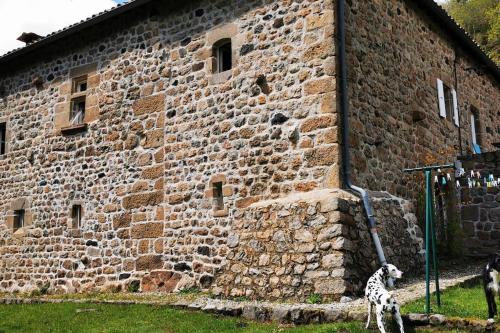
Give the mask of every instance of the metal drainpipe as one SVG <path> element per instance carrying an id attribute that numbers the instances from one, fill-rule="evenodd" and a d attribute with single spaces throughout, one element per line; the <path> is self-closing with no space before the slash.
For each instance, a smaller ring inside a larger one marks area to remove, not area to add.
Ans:
<path id="1" fill-rule="evenodd" d="M 455 47 L 454 52 L 454 60 L 453 64 L 454 78 L 454 82 L 457 98 L 457 106 L 458 112 L 457 112 L 459 127 L 458 125 L 459 146 L 460 152 L 460 156 L 463 156 L 462 138 L 461 127 L 462 126 L 461 119 L 461 113 L 458 96 L 459 96 L 458 78 L 457 73 L 457 69 L 458 59 L 457 50 Z"/>
<path id="2" fill-rule="evenodd" d="M 348 94 L 347 85 L 347 66 L 346 57 L 345 34 L 345 0 L 337 0 L 337 9 L 338 13 L 337 18 L 338 24 L 337 28 L 339 65 L 340 69 L 340 107 L 342 115 L 342 170 L 344 185 L 350 189 L 360 194 L 362 198 L 365 211 L 368 219 L 368 223 L 373 242 L 381 265 L 387 264 L 383 249 L 378 234 L 375 220 L 368 193 L 365 189 L 353 185 L 350 178 L 350 169 L 349 140 L 348 136 L 349 132 Z M 394 283 L 390 279 L 388 283 L 391 288 Z"/>

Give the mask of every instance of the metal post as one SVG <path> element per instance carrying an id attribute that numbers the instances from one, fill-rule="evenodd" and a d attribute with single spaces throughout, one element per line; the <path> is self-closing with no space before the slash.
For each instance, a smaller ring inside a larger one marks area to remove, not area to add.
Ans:
<path id="1" fill-rule="evenodd" d="M 429 315 L 431 311 L 430 300 L 430 256 L 431 250 L 433 255 L 433 265 L 436 289 L 437 303 L 439 308 L 441 305 L 439 279 L 439 272 L 438 270 L 439 266 L 437 249 L 436 232 L 433 219 L 434 217 L 433 198 L 432 175 L 432 170 L 440 169 L 453 168 L 457 169 L 461 168 L 461 164 L 458 160 L 455 164 L 450 164 L 427 166 L 409 169 L 405 169 L 402 171 L 408 173 L 418 171 L 424 171 L 425 177 L 425 189 L 426 193 L 425 198 L 426 213 L 425 218 L 425 268 L 426 290 L 426 297 L 425 310 L 427 315 Z"/>
<path id="2" fill-rule="evenodd" d="M 426 237 L 426 241 L 425 250 L 426 248 L 425 257 L 425 267 L 426 289 L 426 305 L 425 310 L 427 315 L 429 315 L 431 311 L 430 304 L 430 250 L 430 245 L 431 239 L 430 235 L 431 229 L 431 208 L 430 195 L 432 190 L 431 179 L 431 170 L 425 170 L 426 192 L 426 225 L 425 231 Z"/>
<path id="3" fill-rule="evenodd" d="M 433 197 L 432 192 L 429 193 L 430 213 L 430 222 L 432 242 L 433 265 L 434 274 L 436 289 L 437 304 L 439 308 L 441 306 L 440 295 L 439 281 L 438 260 L 437 244 L 436 237 L 436 230 L 434 220 L 434 212 Z"/>

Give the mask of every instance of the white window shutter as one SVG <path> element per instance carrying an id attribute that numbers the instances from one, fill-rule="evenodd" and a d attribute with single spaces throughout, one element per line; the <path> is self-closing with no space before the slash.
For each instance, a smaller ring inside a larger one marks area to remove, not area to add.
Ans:
<path id="1" fill-rule="evenodd" d="M 475 119 L 474 115 L 471 115 L 471 130 L 472 138 L 472 142 L 474 145 L 477 144 L 476 134 L 475 123 Z"/>
<path id="2" fill-rule="evenodd" d="M 454 122 L 457 127 L 459 127 L 459 116 L 458 103 L 457 94 L 455 89 L 452 90 L 453 102 L 454 117 Z"/>
<path id="3" fill-rule="evenodd" d="M 441 117 L 446 118 L 446 109 L 444 92 L 444 88 L 443 81 L 439 79 L 437 79 L 438 96 L 439 104 L 439 112 Z"/>

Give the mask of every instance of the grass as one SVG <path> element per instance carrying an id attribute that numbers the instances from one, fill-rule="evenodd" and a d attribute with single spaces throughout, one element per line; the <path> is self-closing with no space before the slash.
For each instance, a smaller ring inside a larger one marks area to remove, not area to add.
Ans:
<path id="1" fill-rule="evenodd" d="M 55 333 L 61 332 L 68 333 L 100 333 L 104 332 L 109 333 L 118 332 L 153 333 L 157 332 L 166 333 L 264 333 L 368 333 L 377 331 L 373 323 L 372 330 L 365 330 L 362 324 L 357 322 L 335 324 L 313 325 L 295 327 L 266 323 L 257 323 L 245 321 L 238 318 L 216 316 L 203 313 L 185 310 L 178 310 L 163 306 L 143 305 L 127 305 L 60 303 L 55 304 L 48 303 L 44 304 L 8 305 L 0 305 L 0 333 L 7 333 L 25 332 L 42 333 L 46 332 Z M 421 330 L 413 331 L 409 329 L 407 332 L 429 333 L 437 331 Z M 451 333 L 462 333 L 459 331 L 447 331 Z"/>
<path id="2" fill-rule="evenodd" d="M 200 312 L 174 309 L 166 306 L 141 304 L 135 305 L 76 303 L 67 302 L 52 304 L 0 305 L 0 333 L 32 332 L 39 333 L 49 332 L 92 333 L 132 332 L 192 333 L 234 333 L 259 333 L 263 332 L 276 333 L 369 333 L 378 332 L 373 318 L 370 330 L 365 330 L 362 323 L 356 322 L 292 327 L 268 323 L 254 323 L 237 318 L 216 316 Z M 475 319 L 487 319 L 487 309 L 481 286 L 477 285 L 470 287 L 457 287 L 446 290 L 442 296 L 442 307 L 438 308 L 433 303 L 433 312 L 443 314 L 449 317 L 457 317 Z M 179 296 L 169 298 L 164 295 L 152 295 L 95 293 L 82 295 L 57 295 L 44 297 L 64 299 L 68 298 L 102 300 L 133 300 L 174 302 Z M 424 313 L 425 298 L 402 306 L 402 313 Z M 413 329 L 406 327 L 406 333 L 466 333 L 462 330 L 440 331 L 436 329 L 422 328 Z M 195 299 L 200 295 L 199 290 L 184 290 L 182 297 Z"/>
<path id="3" fill-rule="evenodd" d="M 487 320 L 487 304 L 484 295 L 484 291 L 480 285 L 476 285 L 471 287 L 457 287 L 446 290 L 441 296 L 441 308 L 437 307 L 435 295 L 433 293 L 431 300 L 431 308 L 432 312 L 442 314 L 451 317 L 455 317 Z M 401 308 L 403 313 L 425 313 L 425 297 L 414 302 L 405 305 Z"/>

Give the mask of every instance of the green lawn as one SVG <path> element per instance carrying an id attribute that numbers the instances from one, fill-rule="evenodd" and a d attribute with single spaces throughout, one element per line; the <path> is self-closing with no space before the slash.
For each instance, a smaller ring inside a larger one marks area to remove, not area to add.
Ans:
<path id="1" fill-rule="evenodd" d="M 220 317 L 198 312 L 178 310 L 162 306 L 140 305 L 118 305 L 62 303 L 58 304 L 8 305 L 0 305 L 0 333 L 21 332 L 48 332 L 52 333 L 61 332 L 83 332 L 87 333 L 98 332 L 124 332 L 199 333 L 267 332 L 286 333 L 358 333 L 378 332 L 373 321 L 371 330 L 365 330 L 362 324 L 357 322 L 342 324 L 314 325 L 295 327 L 281 327 L 275 324 L 262 324 L 243 321 L 238 318 Z M 410 329 L 406 331 L 422 333 L 431 331 L 421 330 L 414 331 Z M 461 331 L 452 331 L 456 333 Z"/>
<path id="2" fill-rule="evenodd" d="M 478 285 L 468 288 L 460 287 L 452 288 L 445 291 L 441 296 L 441 301 L 442 305 L 439 309 L 435 303 L 436 299 L 434 294 L 431 299 L 432 300 L 431 307 L 433 313 L 437 313 L 452 317 L 470 318 L 486 320 L 488 315 L 487 306 L 482 286 Z M 402 313 L 425 313 L 425 298 L 406 305 L 402 307 Z"/>

